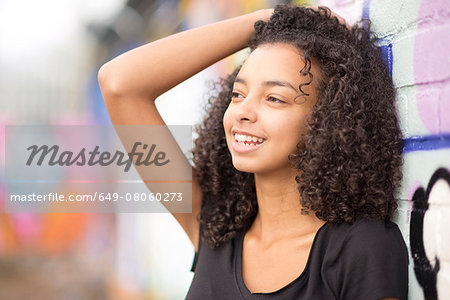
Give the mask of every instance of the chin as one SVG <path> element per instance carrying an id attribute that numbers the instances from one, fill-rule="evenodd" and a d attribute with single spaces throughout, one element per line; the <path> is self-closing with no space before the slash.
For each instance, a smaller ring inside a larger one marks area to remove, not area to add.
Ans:
<path id="1" fill-rule="evenodd" d="M 256 167 L 252 164 L 241 162 L 237 162 L 233 160 L 233 164 L 234 168 L 241 172 L 252 173 L 254 173 L 258 171 L 258 168 Z"/>

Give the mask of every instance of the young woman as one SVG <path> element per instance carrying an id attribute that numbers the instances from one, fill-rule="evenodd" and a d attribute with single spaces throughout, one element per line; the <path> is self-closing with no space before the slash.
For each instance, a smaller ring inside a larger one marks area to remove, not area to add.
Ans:
<path id="1" fill-rule="evenodd" d="M 395 90 L 379 51 L 365 29 L 355 26 L 351 28 L 326 8 L 305 8 L 288 5 L 278 5 L 275 10 L 267 9 L 179 33 L 134 49 L 105 64 L 99 72 L 99 79 L 106 106 L 114 124 L 164 124 L 153 102 L 161 94 L 217 61 L 247 46 L 253 51 L 242 65 L 219 83 L 217 95 L 210 99 L 205 120 L 196 128 L 199 135 L 195 142 L 192 214 L 173 214 L 193 243 L 196 253 L 192 269 L 196 273 L 186 298 L 191 299 L 406 299 L 408 286 L 408 253 L 399 228 L 390 219 L 397 206 L 393 193 L 401 181 L 402 141 L 394 106 Z"/>

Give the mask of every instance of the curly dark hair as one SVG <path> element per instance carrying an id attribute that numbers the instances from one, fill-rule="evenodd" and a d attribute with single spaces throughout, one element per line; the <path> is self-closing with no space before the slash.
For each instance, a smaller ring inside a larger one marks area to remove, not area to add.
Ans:
<path id="1" fill-rule="evenodd" d="M 357 216 L 386 220 L 390 219 L 397 206 L 394 192 L 400 186 L 403 143 L 394 105 L 395 93 L 393 83 L 370 28 L 370 22 L 366 19 L 350 28 L 344 25 L 325 7 L 320 7 L 316 10 L 287 4 L 276 5 L 273 15 L 267 23 L 259 19 L 254 25 L 255 31 L 248 44 L 252 51 L 260 45 L 268 43 L 287 43 L 295 46 L 303 52 L 305 63 L 299 72 L 313 80 L 310 70 L 311 58 L 315 58 L 320 63 L 321 79 L 317 86 L 318 98 L 307 120 L 306 132 L 297 146 L 297 151 L 289 156 L 292 165 L 300 171 L 295 179 L 298 184 L 302 213 L 314 212 L 319 219 L 332 223 L 353 222 Z M 248 229 L 255 218 L 258 208 L 253 174 L 238 171 L 234 167 L 227 145 L 222 119 L 231 99 L 234 80 L 239 71 L 240 65 L 235 71 L 215 84 L 216 94 L 209 99 L 206 110 L 207 114 L 203 122 L 195 127 L 198 134 L 193 150 L 194 166 L 203 195 L 202 209 L 200 215 L 201 235 L 212 249 L 235 237 L 238 231 Z"/>

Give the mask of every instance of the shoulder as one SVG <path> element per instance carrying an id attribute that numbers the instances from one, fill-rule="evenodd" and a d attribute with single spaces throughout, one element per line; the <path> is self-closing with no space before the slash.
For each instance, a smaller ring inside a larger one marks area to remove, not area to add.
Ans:
<path id="1" fill-rule="evenodd" d="M 358 216 L 354 223 L 341 223 L 337 224 L 327 223 L 325 229 L 320 233 L 317 250 L 322 253 L 322 258 L 326 264 L 341 268 L 345 272 L 346 267 L 353 268 L 359 266 L 366 266 L 371 265 L 375 267 L 380 263 L 385 262 L 390 262 L 404 266 L 409 264 L 409 256 L 406 244 L 399 228 L 397 224 L 391 221 L 387 221 Z M 360 265 L 355 265 L 356 261 Z"/>
<path id="2" fill-rule="evenodd" d="M 387 221 L 376 219 L 372 219 L 365 217 L 359 217 L 352 223 L 331 224 L 328 229 L 330 241 L 329 246 L 334 248 L 332 253 L 336 255 L 335 258 L 341 261 L 348 259 L 353 262 L 356 260 L 365 260 L 366 263 L 370 262 L 375 263 L 389 260 L 404 264 L 408 264 L 408 252 L 406 244 L 399 228 L 397 224 L 391 221 Z"/>
<path id="3" fill-rule="evenodd" d="M 381 244 L 396 244 L 401 247 L 404 246 L 406 251 L 406 246 L 403 237 L 397 224 L 391 221 L 387 221 L 375 219 L 371 219 L 366 217 L 359 217 L 352 223 L 329 224 L 329 230 L 331 235 L 339 239 L 342 244 L 357 245 L 361 247 L 379 246 Z"/>
<path id="4" fill-rule="evenodd" d="M 334 250 L 335 265 L 334 272 L 336 288 L 343 299 L 375 299 L 385 297 L 396 297 L 405 300 L 408 283 L 408 251 L 400 230 L 395 222 L 358 217 L 353 224 L 342 223 L 329 226 L 330 241 L 329 248 Z"/>
<path id="5" fill-rule="evenodd" d="M 338 261 L 342 262 L 346 260 L 353 262 L 356 260 L 363 260 L 376 262 L 381 260 L 392 259 L 408 264 L 408 252 L 406 244 L 399 228 L 397 224 L 391 221 L 387 221 L 363 217 L 359 217 L 352 223 L 328 224 L 322 238 L 326 246 L 326 259 L 330 261 Z"/>

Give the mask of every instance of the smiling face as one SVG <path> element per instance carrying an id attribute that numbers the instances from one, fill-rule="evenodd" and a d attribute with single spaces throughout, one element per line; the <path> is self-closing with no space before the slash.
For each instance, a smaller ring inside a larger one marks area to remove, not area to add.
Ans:
<path id="1" fill-rule="evenodd" d="M 314 77 L 313 82 L 309 85 L 302 87 L 302 91 L 310 95 L 297 97 L 302 93 L 298 88 L 301 83 L 308 83 L 309 77 L 300 74 L 300 70 L 304 67 L 305 61 L 299 49 L 289 44 L 278 43 L 274 44 L 263 44 L 259 46 L 249 55 L 238 74 L 234 83 L 232 99 L 223 118 L 223 123 L 229 150 L 231 154 L 234 167 L 240 171 L 254 173 L 265 173 L 291 169 L 288 158 L 288 154 L 296 152 L 296 146 L 300 140 L 300 135 L 305 132 L 306 119 L 316 101 L 316 84 L 319 74 L 317 64 L 312 60 L 311 72 Z"/>

